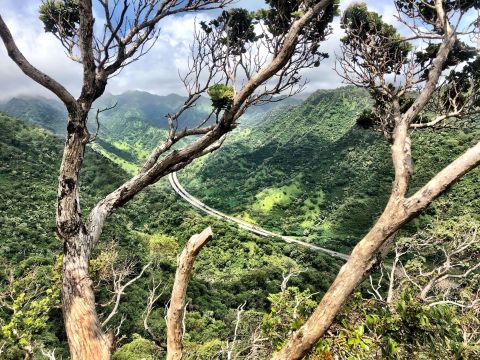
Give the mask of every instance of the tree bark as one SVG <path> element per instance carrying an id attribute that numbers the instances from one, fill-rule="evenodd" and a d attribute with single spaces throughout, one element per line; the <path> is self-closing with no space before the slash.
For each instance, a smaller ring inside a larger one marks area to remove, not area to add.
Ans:
<path id="1" fill-rule="evenodd" d="M 384 211 L 377 222 L 364 238 L 356 245 L 348 261 L 341 269 L 334 282 L 324 296 L 314 312 L 304 325 L 290 337 L 289 341 L 278 353 L 273 356 L 272 360 L 293 360 L 302 359 L 313 347 L 318 340 L 324 335 L 343 305 L 354 290 L 366 277 L 381 259 L 377 256 L 385 241 L 405 224 L 416 216 L 449 187 L 466 173 L 480 164 L 480 142 L 479 142 L 442 170 L 414 195 L 406 199 L 393 193 Z"/>
<path id="2" fill-rule="evenodd" d="M 64 317 L 65 328 L 67 333 L 71 359 L 76 360 L 92 359 L 93 360 L 103 360 L 110 359 L 110 342 L 102 330 L 96 311 L 94 294 L 92 286 L 92 282 L 88 274 L 88 256 L 86 256 L 85 249 L 86 242 L 83 234 L 75 238 L 69 239 L 70 246 L 66 247 L 63 260 L 62 299 L 62 305 Z"/>
<path id="3" fill-rule="evenodd" d="M 70 114 L 68 122 L 68 132 L 65 143 L 59 178 L 56 221 L 57 225 L 57 232 L 64 245 L 62 289 L 62 306 L 66 331 L 72 360 L 81 360 L 85 359 L 102 360 L 110 358 L 110 346 L 106 336 L 103 332 L 96 312 L 94 294 L 91 281 L 88 274 L 88 267 L 92 245 L 92 239 L 81 218 L 78 178 L 83 161 L 86 143 L 88 139 L 88 133 L 85 125 L 87 114 L 79 105 L 75 111 Z"/>
<path id="4" fill-rule="evenodd" d="M 180 360 L 182 357 L 182 325 L 185 308 L 185 300 L 188 284 L 196 257 L 205 244 L 213 238 L 212 228 L 208 227 L 199 234 L 193 235 L 186 244 L 184 249 L 178 258 L 177 267 L 174 283 L 172 290 L 172 294 L 167 314 L 167 360 Z"/>
<path id="5" fill-rule="evenodd" d="M 456 39 L 456 34 L 445 14 L 442 0 L 435 0 L 435 8 L 438 18 L 442 19 L 443 39 L 435 58 L 429 71 L 427 80 L 423 89 L 414 102 L 405 113 L 401 114 L 398 96 L 393 98 L 392 107 L 395 125 L 393 133 L 393 142 L 391 150 L 395 175 L 390 198 L 384 211 L 374 226 L 362 240 L 355 246 L 348 261 L 341 269 L 335 280 L 312 315 L 303 326 L 290 337 L 287 343 L 278 353 L 273 356 L 274 360 L 291 360 L 303 358 L 313 347 L 316 342 L 323 336 L 332 323 L 336 315 L 356 287 L 365 279 L 382 257 L 382 250 L 388 239 L 406 223 L 426 208 L 430 203 L 467 172 L 479 165 L 480 161 L 480 143 L 471 148 L 436 175 L 426 185 L 410 198 L 405 198 L 413 170 L 411 152 L 411 140 L 408 133 L 410 126 L 415 118 L 423 109 L 430 99 L 435 90 L 445 63 Z"/>
<path id="6" fill-rule="evenodd" d="M 305 324 L 296 332 L 290 338 L 288 342 L 278 353 L 272 357 L 276 360 L 285 360 L 302 359 L 313 347 L 318 340 L 324 335 L 350 294 L 364 279 L 377 262 L 376 254 L 380 249 L 384 241 L 397 231 L 400 226 L 405 222 L 405 214 L 401 212 L 400 205 L 391 199 L 390 202 L 377 222 L 369 232 L 357 245 L 354 249 L 348 261 L 340 270 L 334 282 L 324 296 L 314 312 Z"/>

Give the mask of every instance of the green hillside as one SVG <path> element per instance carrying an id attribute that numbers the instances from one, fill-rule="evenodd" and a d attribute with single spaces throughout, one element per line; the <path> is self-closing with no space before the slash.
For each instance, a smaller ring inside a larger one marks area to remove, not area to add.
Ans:
<path id="1" fill-rule="evenodd" d="M 48 130 L 53 133 L 58 134 L 66 134 L 66 124 L 67 112 L 64 105 L 57 100 L 44 98 L 39 96 L 29 96 L 27 97 L 15 97 L 3 103 L 0 103 L 0 111 L 5 113 L 15 118 L 24 120 Z"/>
<path id="2" fill-rule="evenodd" d="M 129 91 L 118 95 L 106 94 L 95 103 L 89 119 L 89 128 L 91 133 L 96 133 L 96 109 L 113 108 L 100 114 L 99 119 L 101 125 L 98 139 L 94 146 L 95 150 L 118 164 L 125 170 L 131 173 L 135 172 L 137 166 L 157 144 L 161 143 L 167 136 L 167 124 L 166 115 L 176 113 L 185 101 L 184 97 L 174 94 L 163 96 L 156 95 L 141 91 Z M 66 119 L 67 115 L 64 105 L 57 100 L 36 96 L 18 96 L 0 104 L 0 111 L 11 116 L 28 122 L 41 127 L 55 134 L 63 136 L 66 130 Z M 207 117 L 211 110 L 209 99 L 202 97 L 194 107 L 184 112 L 180 118 L 178 125 L 179 129 L 186 127 L 195 127 Z M 278 107 L 275 103 L 253 107 L 244 118 L 254 121 L 262 114 Z M 285 106 L 300 103 L 300 98 L 288 98 L 281 104 Z"/>
<path id="3" fill-rule="evenodd" d="M 161 341 L 165 341 L 163 306 L 168 300 L 175 264 L 175 255 L 190 236 L 208 225 L 212 226 L 215 238 L 200 255 L 188 291 L 189 304 L 187 317 L 188 339 L 186 350 L 201 354 L 213 347 L 217 351 L 233 332 L 235 312 L 239 304 L 247 301 L 247 310 L 261 323 L 262 315 L 269 310 L 268 294 L 279 292 L 283 274 L 290 269 L 301 269 L 303 273 L 291 280 L 291 284 L 317 293 L 316 298 L 325 290 L 340 264 L 321 254 L 271 239 L 260 238 L 214 219 L 204 217 L 186 205 L 164 182 L 143 192 L 110 219 L 94 256 L 100 256 L 112 241 L 119 243 L 120 261 L 136 261 L 135 272 L 149 261 L 154 262 L 143 278 L 127 290 L 119 310 L 113 321 L 113 327 L 126 315 L 122 328 L 126 344 L 140 335 L 149 338 L 143 326 L 143 316 L 152 279 L 161 282 L 165 288 L 156 305 L 157 309 L 151 317 L 150 325 Z M 9 270 L 13 269 L 15 278 L 56 288 L 58 275 L 49 275 L 59 271 L 54 266 L 61 252 L 61 244 L 55 236 L 54 224 L 57 177 L 62 148 L 62 140 L 40 129 L 0 114 L 0 264 L 0 292 L 8 288 Z M 111 161 L 88 149 L 81 177 L 83 211 L 85 215 L 94 202 L 117 186 L 128 175 Z M 48 349 L 56 348 L 57 357 L 66 357 L 66 339 L 63 330 L 61 314 L 58 306 L 53 306 L 43 315 L 30 335 L 35 341 L 41 341 Z M 1 358 L 10 359 L 24 358 L 16 340 L 0 332 L 0 339 L 7 342 L 7 351 Z M 97 300 L 99 304 L 109 303 L 111 282 L 106 281 L 97 286 Z M 6 308 L 0 311 L 0 327 L 16 318 Z M 92 277 L 99 282 L 98 262 L 92 260 Z M 110 306 L 100 308 L 101 313 L 108 313 Z M 54 291 L 56 302 L 60 293 Z"/>
<path id="4" fill-rule="evenodd" d="M 339 250 L 348 251 L 369 228 L 384 206 L 390 189 L 392 174 L 388 145 L 380 135 L 356 126 L 356 116 L 371 103 L 364 92 L 350 88 L 317 91 L 301 104 L 285 108 L 275 108 L 248 118 L 230 136 L 222 149 L 197 161 L 180 173 L 180 180 L 188 190 L 211 206 L 276 231 Z M 190 236 L 208 225 L 213 227 L 215 238 L 200 255 L 188 291 L 186 352 L 203 359 L 211 359 L 232 337 L 237 307 L 246 301 L 248 325 L 243 331 L 249 335 L 254 327 L 268 329 L 275 309 L 269 316 L 270 302 L 280 290 L 281 279 L 289 270 L 302 271 L 288 282 L 305 296 L 315 293 L 307 306 L 314 306 L 338 270 L 339 262 L 319 253 L 273 239 L 257 237 L 228 224 L 203 215 L 179 198 L 164 179 L 138 196 L 110 219 L 92 261 L 92 278 L 98 283 L 96 296 L 98 304 L 109 304 L 111 280 L 99 280 L 102 271 L 96 258 L 110 253 L 110 242 L 118 243 L 119 261 L 134 260 L 137 273 L 150 260 L 154 264 L 137 283 L 128 289 L 111 326 L 116 326 L 126 314 L 122 329 L 126 346 L 120 353 L 137 343 L 139 338 L 152 339 L 142 326 L 145 303 L 152 278 L 166 286 L 156 305 L 157 309 L 152 315 L 150 325 L 161 341 L 165 341 L 164 305 L 168 301 L 175 265 L 175 255 Z M 61 244 L 55 236 L 54 220 L 58 167 L 62 150 L 62 139 L 40 129 L 0 114 L 0 262 L 0 291 L 7 289 L 11 268 L 22 285 L 27 281 L 58 289 L 58 257 L 61 252 Z M 110 123 L 105 120 L 102 137 L 87 151 L 81 177 L 83 213 L 87 214 L 93 203 L 129 176 L 124 170 L 135 171 L 137 164 L 165 135 L 165 131 L 140 119 L 125 119 L 119 116 Z M 478 140 L 478 132 L 466 129 L 453 135 L 448 131 L 424 131 L 414 133 L 415 174 L 412 191 L 471 144 Z M 460 223 L 478 219 L 480 170 L 469 174 L 408 227 L 406 233 L 429 227 L 437 218 Z M 57 348 L 57 356 L 66 356 L 66 341 L 58 304 L 58 290 L 52 296 L 51 304 L 29 336 L 51 348 Z M 15 338 L 4 331 L 0 336 L 8 343 L 5 359 L 18 359 L 22 353 Z M 8 329 L 15 317 L 5 308 L 0 313 L 1 329 Z M 100 310 L 105 315 L 112 305 L 108 305 Z"/>
<path id="5" fill-rule="evenodd" d="M 178 176 L 188 190 L 211 206 L 283 234 L 302 237 L 315 243 L 347 252 L 369 228 L 382 210 L 387 200 L 392 179 L 392 169 L 388 145 L 380 134 L 356 127 L 356 116 L 371 103 L 366 92 L 352 87 L 317 91 L 300 104 L 298 99 L 286 100 L 285 106 L 264 106 L 253 111 L 241 121 L 241 126 L 231 134 L 223 148 L 206 158 L 198 160 Z M 166 138 L 166 130 L 161 125 L 163 114 L 172 112 L 181 105 L 183 98 L 177 95 L 159 96 L 136 90 L 117 96 L 107 95 L 98 101 L 98 106 L 103 107 L 118 103 L 115 108 L 101 115 L 101 133 L 93 148 L 132 174 L 149 152 Z M 478 138 L 478 134 L 470 129 L 453 135 L 447 131 L 419 131 L 414 134 L 415 175 L 412 189 L 421 184 Z M 461 191 L 453 191 L 444 199 L 440 200 L 427 211 L 425 218 L 434 215 L 439 204 L 448 203 L 449 215 L 457 216 L 461 213 L 474 213 L 478 203 L 478 190 L 473 184 L 480 178 L 477 170 L 462 180 Z M 54 100 L 36 101 L 26 98 L 18 102 L 16 112 L 20 114 L 35 114 L 53 104 Z M 209 105 L 207 99 L 202 99 L 199 106 L 185 115 L 187 122 L 204 115 Z M 52 109 L 45 112 L 42 126 L 51 129 L 48 125 L 59 121 Z M 419 219 L 410 224 L 413 229 L 428 224 Z M 448 199 L 460 199 L 463 206 Z M 29 117 L 30 122 L 40 122 Z"/>
<path id="6" fill-rule="evenodd" d="M 316 243 L 337 249 L 349 250 L 368 229 L 382 210 L 388 198 L 393 174 L 388 144 L 380 134 L 356 127 L 356 117 L 370 102 L 366 92 L 350 87 L 333 90 L 321 90 L 310 96 L 304 103 L 288 110 L 273 111 L 250 127 L 245 128 L 231 135 L 224 147 L 207 158 L 197 162 L 178 176 L 186 189 L 209 205 L 230 214 L 235 214 L 247 220 L 284 234 L 302 236 Z M 454 135 L 447 131 L 427 131 L 413 133 L 415 165 L 415 174 L 412 191 L 478 139 L 478 132 L 465 130 Z M 480 206 L 480 192 L 478 185 L 480 173 L 478 169 L 464 178 L 446 197 L 436 202 L 420 219 L 415 220 L 411 227 L 427 225 L 429 218 L 439 213 L 448 216 L 460 216 L 467 213 L 476 214 Z"/>
<path id="7" fill-rule="evenodd" d="M 55 219 L 54 219 L 58 172 L 60 164 L 63 141 L 38 128 L 34 127 L 0 114 L 0 232 L 1 238 L 0 257 L 22 259 L 33 254 L 49 254 L 60 249 L 60 245 L 55 236 L 54 229 Z M 115 165 L 89 149 L 86 154 L 85 161 L 86 165 L 83 170 L 81 188 L 85 191 L 87 204 L 92 204 L 93 198 L 112 191 L 125 177 L 125 173 Z"/>

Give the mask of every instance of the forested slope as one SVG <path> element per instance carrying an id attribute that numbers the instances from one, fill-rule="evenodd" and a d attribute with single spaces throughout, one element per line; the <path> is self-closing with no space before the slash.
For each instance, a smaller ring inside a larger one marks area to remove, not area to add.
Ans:
<path id="1" fill-rule="evenodd" d="M 313 308 L 338 270 L 339 263 L 321 254 L 268 238 L 259 238 L 215 219 L 205 217 L 176 196 L 166 182 L 162 182 L 141 194 L 109 220 L 91 267 L 102 319 L 111 311 L 112 276 L 110 266 L 117 267 L 127 263 L 133 264 L 129 278 L 138 273 L 145 264 L 152 262 L 143 277 L 126 290 L 119 309 L 110 326 L 117 326 L 124 316 L 121 333 L 126 337 L 118 346 L 117 360 L 141 358 L 161 351 L 143 325 L 147 299 L 154 280 L 163 290 L 148 321 L 158 344 L 165 341 L 164 307 L 168 300 L 177 253 L 188 238 L 208 225 L 213 227 L 215 238 L 200 254 L 188 292 L 186 352 L 202 359 L 210 359 L 225 347 L 234 332 L 237 307 L 246 302 L 245 320 L 241 327 L 240 341 L 247 346 L 251 335 L 261 330 L 270 337 L 265 352 L 273 351 Z M 391 186 L 392 174 L 388 145 L 379 134 L 357 127 L 355 118 L 370 103 L 365 93 L 351 88 L 318 91 L 301 104 L 288 108 L 274 108 L 264 116 L 251 117 L 235 130 L 222 149 L 195 162 L 179 175 L 185 188 L 209 205 L 276 231 L 347 252 L 370 226 L 385 204 Z M 54 230 L 57 179 L 63 139 L 25 123 L 1 114 L 0 124 L 0 260 L 3 265 L 0 272 L 0 290 L 3 294 L 10 289 L 17 289 L 13 298 L 23 311 L 15 317 L 7 307 L 0 312 L 1 338 L 7 345 L 6 359 L 15 359 L 22 355 L 21 344 L 33 341 L 57 350 L 57 355 L 66 356 L 66 342 L 59 305 L 59 258 L 61 247 Z M 94 147 L 113 161 L 88 148 L 81 177 L 83 213 L 87 215 L 89 207 L 128 177 L 125 169 L 133 172 L 149 150 L 165 137 L 165 131 L 139 119 L 119 117 L 105 123 L 102 135 Z M 480 173 L 478 169 L 465 177 L 408 227 L 403 234 L 412 234 L 418 230 L 427 229 L 433 233 L 441 233 L 457 224 L 473 225 L 478 221 Z M 448 130 L 415 132 L 413 149 L 416 169 L 412 191 L 477 139 L 478 131 L 466 129 L 453 137 Z M 283 322 L 297 299 L 303 299 L 302 316 L 291 323 Z M 277 297 L 283 277 L 291 271 L 298 275 L 290 278 L 286 297 Z M 42 114 L 43 124 L 55 122 Z M 340 319 L 350 321 L 348 310 Z M 21 291 L 35 295 L 33 301 Z M 443 228 L 435 228 L 437 219 Z"/>
<path id="2" fill-rule="evenodd" d="M 186 98 L 176 94 L 161 96 L 142 91 L 131 90 L 118 95 L 106 94 L 96 101 L 90 114 L 88 123 L 89 129 L 92 134 L 97 131 L 97 109 L 102 110 L 98 117 L 100 129 L 98 138 L 94 145 L 94 149 L 118 164 L 124 169 L 132 173 L 148 153 L 152 149 L 166 138 L 168 126 L 166 115 L 175 114 L 184 103 Z M 57 135 L 63 136 L 66 132 L 66 123 L 67 113 L 62 103 L 57 100 L 36 96 L 18 96 L 0 103 L 0 111 L 11 116 L 39 126 Z M 194 127 L 201 123 L 211 112 L 211 100 L 201 97 L 194 108 L 189 109 L 183 113 L 177 125 L 180 130 L 186 127 Z M 280 103 L 264 104 L 250 109 L 241 121 L 248 122 L 269 111 L 284 106 L 301 103 L 300 98 L 287 98 Z M 214 121 L 213 116 L 209 121 Z"/>
<path id="3" fill-rule="evenodd" d="M 388 144 L 379 133 L 363 129 L 356 125 L 356 117 L 371 103 L 366 93 L 351 86 L 339 89 L 319 91 L 311 96 L 303 103 L 288 110 L 273 111 L 253 125 L 242 129 L 232 135 L 223 148 L 207 158 L 197 162 L 178 176 L 188 191 L 211 206 L 287 235 L 306 236 L 315 243 L 343 250 L 351 248 L 366 232 L 383 209 L 390 193 L 393 172 Z M 466 129 L 460 132 L 426 130 L 413 133 L 415 171 L 411 192 L 426 181 L 449 162 L 478 140 L 478 130 Z M 478 213 L 480 193 L 479 187 L 480 173 L 478 169 L 464 177 L 446 196 L 437 201 L 426 213 L 410 225 L 410 229 L 424 227 L 437 215 L 452 217 Z"/>
<path id="4" fill-rule="evenodd" d="M 381 211 L 388 197 L 392 179 L 392 168 L 388 145 L 380 134 L 356 126 L 356 118 L 361 111 L 371 104 L 367 93 L 352 87 L 318 91 L 299 104 L 299 98 L 254 110 L 229 137 L 224 147 L 207 158 L 197 160 L 178 176 L 188 190 L 211 206 L 286 235 L 305 237 L 308 241 L 347 252 L 368 229 Z M 119 102 L 115 108 L 100 115 L 101 127 L 100 135 L 93 148 L 132 174 L 151 149 L 165 139 L 164 115 L 175 111 L 183 99 L 178 95 L 158 96 L 143 92 L 133 91 L 120 95 L 107 95 L 98 101 L 97 107 L 106 107 Z M 466 128 L 460 135 L 444 131 L 420 130 L 413 134 L 414 145 L 415 175 L 412 189 L 421 184 L 478 138 L 478 132 Z M 446 216 L 460 216 L 465 213 L 475 213 L 478 206 L 478 187 L 473 185 L 479 180 L 479 170 L 470 174 L 445 197 L 434 203 L 425 215 L 409 226 L 414 230 L 428 224 L 428 219 L 439 211 Z M 38 98 L 18 98 L 10 101 L 9 110 L 28 120 L 60 134 L 65 121 L 57 112 L 56 101 Z M 190 125 L 202 117 L 209 110 L 206 98 L 182 120 Z M 91 121 L 91 133 L 96 127 L 93 115 Z"/>
<path id="5" fill-rule="evenodd" d="M 269 310 L 268 294 L 279 292 L 283 274 L 291 270 L 303 270 L 299 276 L 292 278 L 290 284 L 316 292 L 325 290 L 338 267 L 323 255 L 275 240 L 256 237 L 214 219 L 204 218 L 181 201 L 165 184 L 147 190 L 112 218 L 108 225 L 91 265 L 92 276 L 97 285 L 97 299 L 100 309 L 103 319 L 112 307 L 111 299 L 112 280 L 108 272 L 113 253 L 119 252 L 113 266 L 119 266 L 126 261 L 134 263 L 132 277 L 148 262 L 153 263 L 141 279 L 125 291 L 118 313 L 110 326 L 117 326 L 123 316 L 122 334 L 126 336 L 120 346 L 133 340 L 135 344 L 146 344 L 147 354 L 159 351 L 144 328 L 143 319 L 149 289 L 154 281 L 161 284 L 162 293 L 157 301 L 149 322 L 159 341 L 165 341 L 164 307 L 168 300 L 176 256 L 188 238 L 208 225 L 212 226 L 216 237 L 199 256 L 188 291 L 187 336 L 187 352 L 193 351 L 206 360 L 224 346 L 224 342 L 233 332 L 236 307 L 246 301 L 246 309 L 254 321 L 252 325 L 261 326 L 263 314 Z M 8 289 L 17 288 L 14 299 L 23 312 L 15 315 L 5 306 L 0 313 L 0 339 L 8 344 L 2 358 L 11 359 L 23 358 L 21 345 L 29 341 L 41 343 L 48 349 L 57 348 L 56 356 L 66 356 L 66 342 L 59 305 L 58 263 L 62 245 L 55 236 L 54 224 L 58 165 L 61 158 L 62 140 L 40 129 L 0 114 L 0 262 L 0 291 L 4 294 Z M 126 173 L 112 162 L 89 149 L 86 155 L 82 177 L 84 215 L 100 196 L 106 194 L 127 177 Z M 127 346 L 119 351 L 119 356 L 135 359 Z M 146 353 L 135 353 L 139 360 Z M 18 337 L 12 333 L 13 329 L 23 337 Z M 30 303 L 24 302 L 25 292 Z M 27 296 L 35 293 L 33 300 Z M 31 324 L 32 316 L 37 320 Z M 139 336 L 150 340 L 140 340 Z"/>

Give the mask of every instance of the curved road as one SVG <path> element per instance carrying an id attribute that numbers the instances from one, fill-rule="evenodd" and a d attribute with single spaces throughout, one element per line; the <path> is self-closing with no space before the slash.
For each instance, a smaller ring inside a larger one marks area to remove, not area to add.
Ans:
<path id="1" fill-rule="evenodd" d="M 169 181 L 175 192 L 193 206 L 212 216 L 216 217 L 223 220 L 237 224 L 241 228 L 261 236 L 279 238 L 288 243 L 293 243 L 316 250 L 323 252 L 333 257 L 348 261 L 349 255 L 331 250 L 298 240 L 294 238 L 277 234 L 248 223 L 242 220 L 230 216 L 209 207 L 187 192 L 180 183 L 175 172 L 169 174 Z"/>

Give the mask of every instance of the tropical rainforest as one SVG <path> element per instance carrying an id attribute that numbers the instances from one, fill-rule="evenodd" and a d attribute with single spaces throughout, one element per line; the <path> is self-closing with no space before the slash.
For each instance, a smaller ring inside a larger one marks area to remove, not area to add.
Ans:
<path id="1" fill-rule="evenodd" d="M 321 65 L 327 55 L 317 50 L 330 32 L 330 21 L 341 14 L 336 1 L 265 1 L 269 8 L 250 13 L 240 8 L 221 12 L 217 19 L 200 24 L 205 34 L 194 39 L 217 55 L 215 44 L 230 51 L 220 68 L 227 69 L 262 40 L 278 46 L 273 58 L 289 47 L 288 37 L 300 23 L 304 30 L 296 35 L 299 54 L 274 71 L 292 77 L 259 94 L 252 92 L 242 100 L 246 85 L 207 86 L 200 91 L 195 76 L 188 96 L 173 94 L 162 96 L 136 89 L 114 95 L 94 81 L 84 86 L 79 100 L 51 86 L 59 99 L 37 96 L 9 96 L 0 102 L 0 359 L 97 359 L 84 349 L 74 348 L 76 324 L 90 324 L 86 312 L 76 317 L 74 303 L 91 290 L 96 315 L 92 317 L 100 332 L 91 332 L 108 344 L 108 356 L 115 360 L 155 359 L 480 359 L 480 171 L 477 157 L 464 171 L 441 189 L 441 195 L 404 219 L 394 201 L 427 198 L 436 188 L 426 188 L 452 161 L 479 148 L 479 56 L 461 44 L 448 45 L 449 22 L 440 23 L 443 11 L 462 14 L 480 7 L 477 1 L 400 1 L 395 2 L 399 12 L 420 19 L 444 42 L 416 54 L 416 65 L 429 75 L 417 80 L 426 89 L 437 63 L 448 62 L 441 71 L 463 63 L 432 93 L 423 112 L 407 119 L 426 91 L 389 84 L 378 88 L 376 80 L 344 77 L 348 84 L 334 89 L 312 89 L 307 93 L 283 95 L 300 82 L 296 72 Z M 398 33 L 362 3 L 349 6 L 340 17 L 346 37 L 341 40 L 348 66 L 382 72 L 381 76 L 400 75 L 411 49 L 397 44 Z M 45 1 L 39 11 L 46 30 L 73 47 L 83 45 L 92 9 L 78 1 Z M 337 275 L 360 278 L 322 334 L 306 347 L 295 346 L 332 288 L 339 288 Z M 383 239 L 373 254 L 363 262 L 357 249 L 378 225 L 379 219 L 399 217 L 399 225 L 381 219 Z M 361 36 L 377 38 L 378 52 L 390 55 L 370 64 Z M 222 9 L 229 1 L 190 1 L 173 9 L 197 11 L 217 2 Z M 86 289 L 68 283 L 71 269 L 81 268 L 85 259 L 85 272 L 77 283 L 88 282 Z M 126 58 L 105 59 L 97 64 L 97 77 Z M 458 46 L 457 57 L 441 58 L 438 46 Z M 75 203 L 73 212 L 80 220 L 78 228 L 63 219 Z M 180 303 L 174 303 L 179 277 L 186 274 Z M 162 2 L 139 1 L 138 15 Z M 207 230 L 213 233 L 198 250 L 190 250 Z M 0 35 L 8 49 L 8 36 L 0 16 Z M 155 36 L 133 33 L 140 45 Z M 262 23 L 271 35 L 256 35 L 255 31 Z M 208 53 L 193 64 L 203 70 Z M 185 193 L 167 176 L 175 173 Z M 400 138 L 405 135 L 399 155 L 394 152 Z M 118 41 L 117 31 L 110 29 L 111 42 Z M 81 157 L 78 174 L 69 172 Z M 436 110 L 443 116 L 441 126 L 435 121 Z M 350 268 L 348 264 L 360 261 L 364 267 Z M 395 193 L 407 178 L 404 193 Z M 172 353 L 172 338 L 181 355 Z M 71 261 L 76 252 L 89 254 Z M 178 334 L 172 335 L 172 318 Z"/>
<path id="2" fill-rule="evenodd" d="M 106 231 L 105 240 L 92 261 L 92 275 L 98 284 L 98 300 L 105 314 L 109 313 L 113 278 L 108 269 L 128 262 L 132 266 L 129 277 L 133 277 L 149 262 L 155 263 L 125 293 L 111 326 L 116 328 L 122 320 L 122 344 L 113 357 L 119 359 L 139 359 L 159 356 L 161 349 L 155 344 L 165 342 L 164 315 L 175 267 L 176 254 L 191 235 L 209 224 L 215 231 L 215 238 L 198 258 L 188 290 L 188 310 L 186 314 L 186 351 L 194 358 L 215 358 L 227 350 L 235 329 L 238 307 L 244 304 L 235 352 L 250 342 L 253 335 L 268 337 L 270 352 L 307 316 L 315 301 L 325 291 L 342 262 L 319 252 L 270 238 L 260 237 L 213 217 L 208 217 L 185 202 L 163 181 L 119 212 Z M 296 236 L 312 243 L 348 253 L 357 238 L 367 231 L 380 211 L 392 179 L 387 146 L 380 136 L 359 127 L 354 120 L 368 105 L 368 94 L 350 87 L 333 90 L 319 90 L 299 104 L 247 116 L 243 124 L 228 140 L 223 149 L 194 164 L 178 176 L 186 189 L 212 207 L 281 234 Z M 68 355 L 61 323 L 58 264 L 61 246 L 55 235 L 55 224 L 51 214 L 56 198 L 56 170 L 59 165 L 62 140 L 48 127 L 52 118 L 63 124 L 63 117 L 56 118 L 56 105 L 43 98 L 11 99 L 1 120 L 2 199 L 1 236 L 2 276 L 14 299 L 3 299 L 22 311 L 14 317 L 7 307 L 3 314 L 2 336 L 8 345 L 5 357 L 14 359 L 23 356 L 22 344 L 42 343 L 46 349 L 55 349 L 58 357 Z M 424 336 L 415 346 L 429 353 L 436 342 L 438 329 L 447 332 L 441 340 L 450 343 L 448 352 L 463 351 L 459 315 L 455 308 L 444 307 L 434 314 L 406 292 L 402 313 L 383 315 L 381 303 L 374 304 L 367 283 L 350 304 L 356 314 L 351 320 L 347 312 L 339 317 L 338 325 L 344 344 L 322 344 L 319 354 L 336 345 L 351 356 L 379 350 L 370 343 L 373 337 L 385 336 L 377 327 L 393 337 L 389 346 L 408 349 L 411 337 Z M 95 147 L 87 151 L 82 177 L 86 206 L 92 206 L 93 197 L 107 193 L 122 181 L 155 144 L 154 137 L 142 136 L 147 132 L 161 138 L 166 131 L 138 115 L 127 118 L 115 114 L 105 120 L 104 135 Z M 402 238 L 440 236 L 448 238 L 457 232 L 467 231 L 478 222 L 480 172 L 475 170 L 452 188 L 445 197 L 404 230 Z M 419 176 L 428 177 L 479 137 L 476 130 L 453 136 L 446 130 L 439 133 L 421 134 L 417 151 L 427 154 L 417 166 Z M 149 328 L 158 338 L 152 338 L 143 326 L 149 291 L 159 285 L 155 308 L 149 320 Z M 148 94 L 135 94 L 143 102 L 129 104 L 131 113 L 161 104 L 161 98 L 148 102 Z M 7 114 L 10 105 L 21 101 L 25 106 L 17 109 L 18 120 Z M 368 326 L 366 315 L 390 323 Z M 425 261 L 422 254 L 408 260 L 414 263 Z M 435 142 L 449 145 L 439 154 Z M 284 290 L 281 284 L 288 274 L 293 274 Z M 18 186 L 18 177 L 28 180 L 23 187 Z M 300 305 L 296 319 L 292 315 L 298 301 Z M 273 136 L 266 136 L 261 127 L 270 129 Z M 293 122 L 288 133 L 284 132 L 287 122 Z M 406 334 L 395 334 L 395 327 L 401 328 Z"/>

